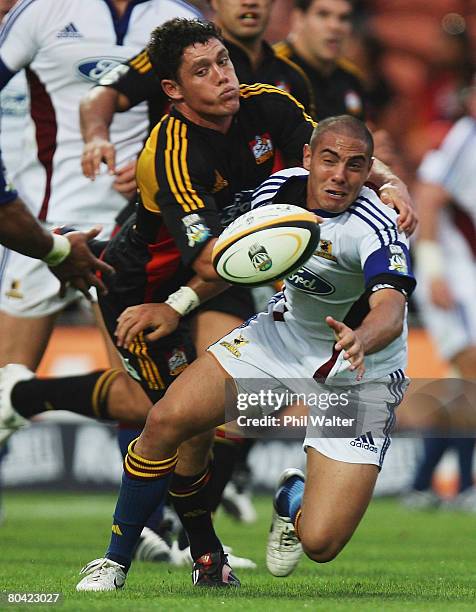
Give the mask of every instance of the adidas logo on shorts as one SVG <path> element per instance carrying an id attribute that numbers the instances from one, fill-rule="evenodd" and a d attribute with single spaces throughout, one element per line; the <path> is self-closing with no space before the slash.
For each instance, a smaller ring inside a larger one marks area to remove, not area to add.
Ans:
<path id="1" fill-rule="evenodd" d="M 375 445 L 371 432 L 365 432 L 367 433 L 358 437 L 350 442 L 350 445 L 367 450 L 371 452 L 377 453 L 378 449 Z"/>

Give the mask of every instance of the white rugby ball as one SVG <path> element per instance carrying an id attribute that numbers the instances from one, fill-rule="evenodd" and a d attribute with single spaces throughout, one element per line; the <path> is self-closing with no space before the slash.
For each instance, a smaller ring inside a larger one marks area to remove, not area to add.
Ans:
<path id="1" fill-rule="evenodd" d="M 285 277 L 303 265 L 311 256 L 318 246 L 320 234 L 320 229 L 315 215 L 303 208 L 294 205 L 282 204 L 272 204 L 252 210 L 240 216 L 223 231 L 215 244 L 212 255 L 213 264 L 219 276 L 231 283 L 251 287 L 262 285 Z"/>

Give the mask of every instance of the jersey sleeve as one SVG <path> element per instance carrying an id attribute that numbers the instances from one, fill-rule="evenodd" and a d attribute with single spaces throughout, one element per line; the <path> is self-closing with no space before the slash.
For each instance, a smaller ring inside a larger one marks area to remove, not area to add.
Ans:
<path id="1" fill-rule="evenodd" d="M 32 62 L 42 42 L 42 32 L 48 32 L 48 3 L 41 0 L 32 1 L 28 0 L 20 0 L 9 13 L 0 30 L 0 59 L 11 72 L 15 73 Z"/>
<path id="2" fill-rule="evenodd" d="M 357 248 L 364 276 L 366 291 L 370 293 L 386 288 L 393 288 L 403 293 L 407 296 L 411 295 L 416 285 L 416 281 L 412 272 L 408 240 L 405 235 L 399 234 L 395 218 L 396 214 L 389 208 L 388 212 L 378 207 L 372 209 L 366 204 L 366 208 L 357 209 L 361 219 L 367 226 L 365 234 L 357 239 Z"/>
<path id="3" fill-rule="evenodd" d="M 316 123 L 306 112 L 303 105 L 288 93 L 271 85 L 261 84 L 241 85 L 241 96 L 245 99 L 254 99 L 268 126 L 274 143 L 284 157 L 287 167 L 302 165 L 303 147 L 309 141 Z"/>
<path id="4" fill-rule="evenodd" d="M 127 97 L 133 106 L 147 100 L 154 100 L 154 104 L 159 99 L 166 99 L 158 77 L 152 67 L 147 51 L 144 49 L 127 61 L 115 67 L 104 75 L 98 83 L 98 85 L 111 87 Z"/>
<path id="5" fill-rule="evenodd" d="M 148 140 L 138 162 L 137 179 L 142 204 L 148 211 L 161 215 L 166 226 L 181 254 L 184 265 L 191 265 L 203 248 L 211 238 L 219 236 L 223 228 L 212 192 L 214 178 L 203 160 L 205 154 L 189 132 L 187 125 L 175 117 L 167 116 L 156 126 Z"/>

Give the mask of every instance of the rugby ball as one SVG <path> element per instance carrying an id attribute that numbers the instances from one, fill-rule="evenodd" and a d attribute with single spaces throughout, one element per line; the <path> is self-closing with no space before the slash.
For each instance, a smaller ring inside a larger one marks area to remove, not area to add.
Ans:
<path id="1" fill-rule="evenodd" d="M 251 287 L 259 286 L 285 277 L 303 265 L 311 256 L 318 246 L 320 235 L 320 230 L 316 215 L 298 206 L 285 204 L 273 204 L 254 209 L 240 216 L 227 227 L 218 238 L 212 253 L 212 262 L 219 276 L 231 283 Z"/>

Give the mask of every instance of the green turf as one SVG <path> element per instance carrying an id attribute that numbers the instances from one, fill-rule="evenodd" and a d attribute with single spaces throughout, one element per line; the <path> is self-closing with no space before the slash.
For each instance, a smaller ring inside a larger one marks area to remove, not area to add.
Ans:
<path id="1" fill-rule="evenodd" d="M 271 506 L 267 499 L 258 499 L 259 523 L 251 526 L 238 525 L 221 514 L 217 520 L 218 530 L 226 544 L 232 546 L 237 554 L 252 557 L 258 564 L 258 571 L 239 571 L 243 587 L 233 591 L 193 589 L 188 570 L 158 564 L 140 563 L 133 566 L 124 590 L 117 593 L 91 594 L 74 592 L 78 570 L 83 564 L 103 554 L 107 539 L 114 499 L 113 495 L 43 494 L 6 493 L 7 520 L 0 528 L 0 591 L 61 592 L 65 598 L 58 609 L 79 611 L 100 610 L 224 610 L 343 610 L 476 610 L 476 516 L 447 512 L 407 512 L 390 500 L 374 500 L 355 537 L 337 560 L 319 567 L 304 558 L 292 578 L 276 579 L 267 574 L 264 562 L 264 545 Z M 21 606 L 22 609 L 37 609 L 45 606 Z M 14 609 L 2 602 L 0 610 Z"/>

